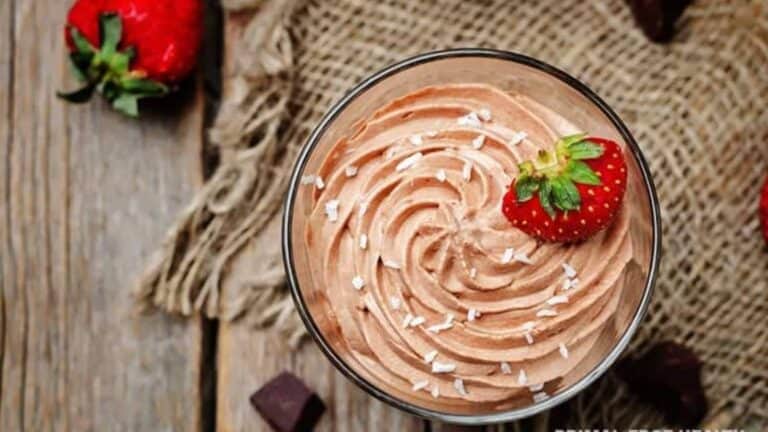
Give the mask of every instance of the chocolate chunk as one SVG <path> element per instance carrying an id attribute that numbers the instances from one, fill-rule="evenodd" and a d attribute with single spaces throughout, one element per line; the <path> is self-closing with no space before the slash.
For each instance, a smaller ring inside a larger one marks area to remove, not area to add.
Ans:
<path id="1" fill-rule="evenodd" d="M 627 0 L 636 21 L 638 25 L 649 39 L 656 42 L 667 42 L 674 36 L 675 24 L 686 8 L 691 2 L 691 0 Z"/>
<path id="2" fill-rule="evenodd" d="M 707 414 L 708 404 L 701 382 L 701 362 L 692 350 L 673 342 L 665 341 L 654 346 L 644 355 L 636 359 L 624 359 L 617 367 L 618 374 L 628 385 L 630 390 L 642 400 L 650 403 L 664 413 L 668 422 L 691 428 L 696 427 Z"/>
<path id="3" fill-rule="evenodd" d="M 326 408 L 320 398 L 305 385 L 299 378 L 288 372 L 284 372 L 268 382 L 250 397 L 251 403 L 260 414 L 275 430 L 280 432 L 299 431 L 307 431 L 312 430 Z"/>

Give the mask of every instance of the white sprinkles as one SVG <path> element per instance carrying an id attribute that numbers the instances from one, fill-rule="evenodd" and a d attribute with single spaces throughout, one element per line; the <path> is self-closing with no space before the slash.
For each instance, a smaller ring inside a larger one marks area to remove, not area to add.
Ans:
<path id="1" fill-rule="evenodd" d="M 367 249 L 368 241 L 368 236 L 365 234 L 361 234 L 361 235 L 359 239 L 359 245 L 360 249 L 364 250 Z"/>
<path id="2" fill-rule="evenodd" d="M 450 363 L 442 363 L 435 360 L 432 364 L 432 372 L 437 374 L 444 373 L 451 373 L 455 371 L 457 365 Z"/>
<path id="3" fill-rule="evenodd" d="M 468 161 L 466 161 L 462 169 L 462 175 L 463 179 L 467 182 L 471 180 L 472 167 L 472 163 Z"/>
<path id="4" fill-rule="evenodd" d="M 354 289 L 359 290 L 361 290 L 365 285 L 363 278 L 359 276 L 355 276 L 352 280 L 352 284 Z"/>
<path id="5" fill-rule="evenodd" d="M 338 211 L 340 203 L 338 199 L 334 199 L 326 202 L 325 207 L 325 213 L 327 217 L 330 222 L 336 222 L 338 219 Z"/>
<path id="6" fill-rule="evenodd" d="M 457 119 L 457 124 L 460 126 L 481 127 L 482 125 L 477 113 L 473 112 L 468 113 L 468 114 Z"/>
<path id="7" fill-rule="evenodd" d="M 520 131 L 521 132 L 516 132 L 512 137 L 509 142 L 509 145 L 515 146 L 519 144 L 528 137 L 527 133 Z"/>
<path id="8" fill-rule="evenodd" d="M 419 391 L 424 389 L 429 386 L 429 381 L 425 380 L 420 380 L 422 381 L 418 381 L 413 384 L 412 389 L 414 391 Z"/>
<path id="9" fill-rule="evenodd" d="M 479 136 L 472 140 L 472 148 L 476 150 L 480 150 L 483 146 L 485 141 L 485 135 L 479 135 Z"/>
<path id="10" fill-rule="evenodd" d="M 422 152 L 418 152 L 406 158 L 399 162 L 395 169 L 397 172 L 401 172 L 414 166 L 423 156 Z"/>
<path id="11" fill-rule="evenodd" d="M 454 381 L 454 387 L 459 394 L 463 396 L 467 396 L 467 392 L 464 385 L 463 380 L 457 377 Z"/>

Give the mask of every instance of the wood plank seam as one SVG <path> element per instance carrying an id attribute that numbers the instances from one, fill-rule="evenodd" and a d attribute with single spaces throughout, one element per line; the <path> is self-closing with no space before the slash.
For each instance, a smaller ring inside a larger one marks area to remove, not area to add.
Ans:
<path id="1" fill-rule="evenodd" d="M 4 222 L 5 230 L 5 248 L 9 263 L 4 260 L 0 260 L 0 275 L 8 275 L 11 271 L 10 267 L 16 259 L 15 249 L 11 237 L 11 218 L 10 214 L 11 182 L 11 155 L 14 136 L 14 131 L 12 127 L 14 115 L 14 83 L 15 67 L 14 63 L 15 57 L 15 21 L 16 9 L 15 0 L 9 0 L 7 21 L 9 21 L 7 39 L 9 46 L 7 54 L 8 58 L 8 70 L 6 120 L 6 146 L 7 156 L 5 161 L 4 183 L 6 188 L 4 197 L 5 203 Z M 0 297 L 0 333 L 0 368 L 0 402 L 7 393 L 3 381 L 5 367 L 6 319 L 5 289 L 3 287 Z M 19 411 L 21 424 L 23 424 L 24 409 L 23 404 Z M 0 409 L 0 424 L 2 424 L 3 410 Z M 3 280 L 10 280 L 10 277 L 3 276 Z M 23 401 L 23 392 L 20 397 Z"/>

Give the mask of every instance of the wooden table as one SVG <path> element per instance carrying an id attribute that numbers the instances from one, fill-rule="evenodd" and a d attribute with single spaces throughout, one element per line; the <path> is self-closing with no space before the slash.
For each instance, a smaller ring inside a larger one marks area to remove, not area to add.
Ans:
<path id="1" fill-rule="evenodd" d="M 55 91 L 73 86 L 61 34 L 69 1 L 27 0 L 0 0 L 0 218 L 0 431 L 252 431 L 269 429 L 248 403 L 248 395 L 281 370 L 288 369 L 305 379 L 329 405 L 318 429 L 329 431 L 450 430 L 442 425 L 425 423 L 372 399 L 339 374 L 311 342 L 295 353 L 274 332 L 196 318 L 178 319 L 160 314 L 142 315 L 134 310 L 131 290 L 137 276 L 176 215 L 190 199 L 212 167 L 204 165 L 204 95 L 200 78 L 172 101 L 146 111 L 140 121 L 129 120 L 110 110 L 100 99 L 83 106 L 67 105 L 56 99 Z M 235 35 L 242 20 L 225 17 L 227 40 Z"/>

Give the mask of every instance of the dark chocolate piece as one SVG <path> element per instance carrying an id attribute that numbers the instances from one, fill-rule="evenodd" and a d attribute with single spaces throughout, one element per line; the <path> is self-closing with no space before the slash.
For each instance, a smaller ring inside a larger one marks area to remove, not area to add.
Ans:
<path id="1" fill-rule="evenodd" d="M 675 28 L 675 24 L 692 0 L 627 0 L 636 21 L 638 25 L 649 39 L 656 42 L 666 42 L 672 39 Z"/>
<path id="2" fill-rule="evenodd" d="M 280 432 L 311 431 L 325 410 L 324 404 L 320 398 L 299 379 L 291 373 L 283 372 L 268 382 L 250 397 L 251 403 L 260 414 L 275 430 Z"/>
<path id="3" fill-rule="evenodd" d="M 674 342 L 666 341 L 656 345 L 639 358 L 622 360 L 617 367 L 618 374 L 628 385 L 630 390 L 642 400 L 650 403 L 664 413 L 668 422 L 691 428 L 698 426 L 707 413 L 708 403 L 701 382 L 701 362 L 692 350 Z"/>

